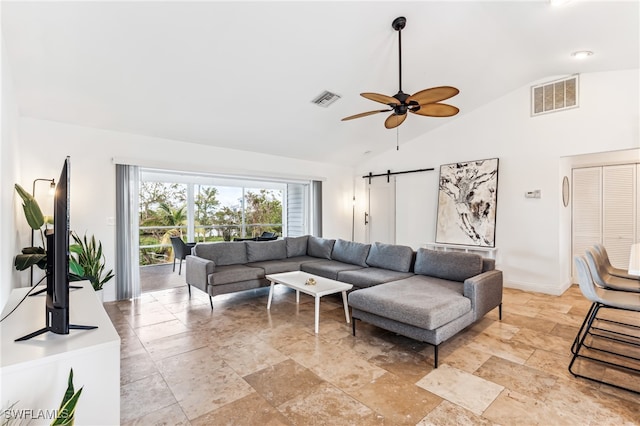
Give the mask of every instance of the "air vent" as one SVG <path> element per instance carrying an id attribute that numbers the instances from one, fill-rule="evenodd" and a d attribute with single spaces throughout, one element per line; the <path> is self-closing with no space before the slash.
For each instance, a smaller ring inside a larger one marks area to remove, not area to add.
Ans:
<path id="1" fill-rule="evenodd" d="M 560 111 L 579 107 L 579 102 L 578 89 L 579 75 L 573 75 L 563 79 L 548 82 L 531 87 L 531 115 L 535 116 L 551 112 Z"/>
<path id="2" fill-rule="evenodd" d="M 325 91 L 312 100 L 312 103 L 322 107 L 327 107 L 342 97 L 336 94 L 325 90 Z"/>

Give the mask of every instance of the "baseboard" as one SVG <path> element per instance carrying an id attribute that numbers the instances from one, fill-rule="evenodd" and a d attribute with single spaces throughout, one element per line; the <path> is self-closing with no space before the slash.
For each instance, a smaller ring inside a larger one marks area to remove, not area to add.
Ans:
<path id="1" fill-rule="evenodd" d="M 526 291 L 537 292 L 551 295 L 558 296 L 562 295 L 571 285 L 571 280 L 567 279 L 565 282 L 554 285 L 535 283 L 526 282 L 518 281 L 512 281 L 504 282 L 504 287 Z"/>

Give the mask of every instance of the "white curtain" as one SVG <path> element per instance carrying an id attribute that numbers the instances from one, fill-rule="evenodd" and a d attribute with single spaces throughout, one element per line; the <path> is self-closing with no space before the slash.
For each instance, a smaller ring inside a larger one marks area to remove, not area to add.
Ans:
<path id="1" fill-rule="evenodd" d="M 139 201 L 138 191 L 139 185 L 139 166 L 116 164 L 116 272 L 116 296 L 117 300 L 136 298 L 140 296 L 139 251 L 139 227 L 138 223 Z"/>

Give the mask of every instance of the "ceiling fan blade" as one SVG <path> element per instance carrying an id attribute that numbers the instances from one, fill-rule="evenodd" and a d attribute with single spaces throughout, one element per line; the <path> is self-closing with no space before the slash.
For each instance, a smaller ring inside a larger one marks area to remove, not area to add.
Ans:
<path id="1" fill-rule="evenodd" d="M 396 105 L 401 104 L 399 100 L 393 97 L 381 94 L 373 93 L 361 93 L 361 96 L 373 101 L 389 105 Z"/>
<path id="2" fill-rule="evenodd" d="M 421 105 L 419 110 L 409 110 L 412 112 L 419 115 L 435 117 L 448 117 L 458 114 L 459 110 L 457 107 L 446 104 L 438 103 L 429 103 L 431 104 Z"/>
<path id="3" fill-rule="evenodd" d="M 407 116 L 407 114 L 397 115 L 394 113 L 389 116 L 385 121 L 385 126 L 387 129 L 391 129 L 397 127 L 404 122 Z"/>
<path id="4" fill-rule="evenodd" d="M 389 109 L 386 110 L 378 110 L 361 113 L 343 118 L 342 117 L 341 121 L 345 121 L 363 117 L 371 115 L 378 113 L 393 111 Z"/>
<path id="5" fill-rule="evenodd" d="M 441 101 L 452 97 L 458 94 L 460 92 L 457 88 L 449 86 L 441 86 L 420 91 L 410 96 L 406 101 L 408 104 L 410 101 L 414 101 L 421 105 L 433 103 Z"/>

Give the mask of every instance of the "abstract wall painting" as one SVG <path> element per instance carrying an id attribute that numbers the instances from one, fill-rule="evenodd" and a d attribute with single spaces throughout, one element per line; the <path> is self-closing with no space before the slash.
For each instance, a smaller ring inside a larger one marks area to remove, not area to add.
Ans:
<path id="1" fill-rule="evenodd" d="M 440 169 L 436 239 L 436 243 L 443 243 L 487 247 L 495 247 L 495 235 L 498 177 L 498 158 L 441 165 Z"/>

